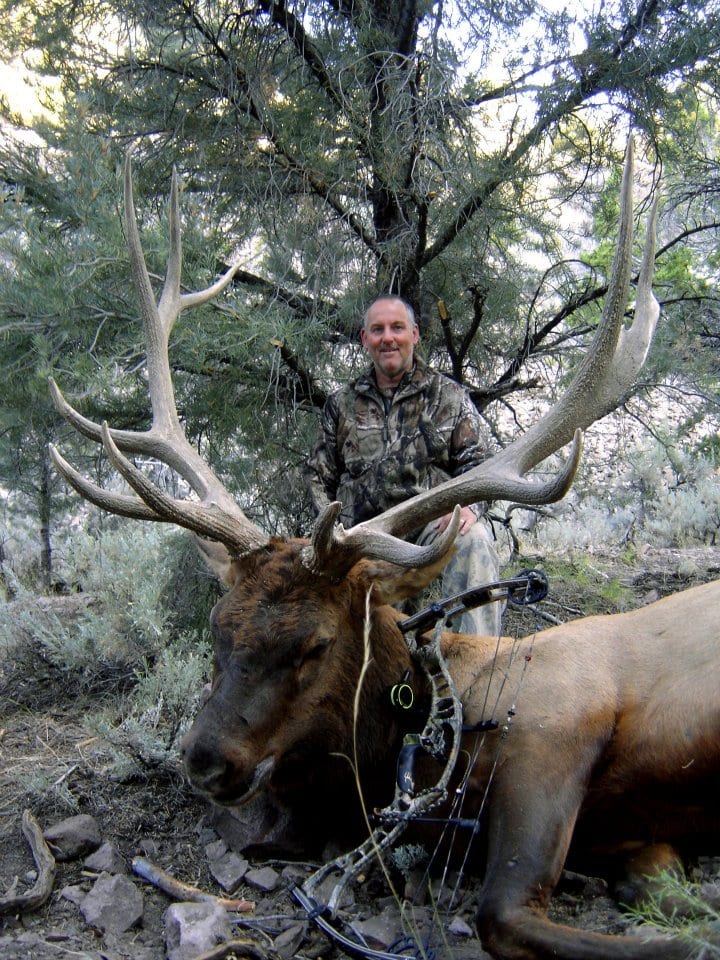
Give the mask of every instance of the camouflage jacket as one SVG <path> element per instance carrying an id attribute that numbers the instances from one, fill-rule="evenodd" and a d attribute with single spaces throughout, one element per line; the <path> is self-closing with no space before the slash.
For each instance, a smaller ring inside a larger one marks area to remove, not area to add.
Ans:
<path id="1" fill-rule="evenodd" d="M 395 390 L 382 391 L 378 388 L 372 368 L 342 389 L 330 396 L 323 411 L 319 438 L 307 463 L 305 473 L 315 508 L 319 513 L 330 501 L 339 500 L 343 505 L 340 521 L 347 527 L 375 516 L 398 503 L 451 477 L 461 474 L 486 458 L 487 450 L 478 414 L 465 389 L 444 375 L 431 371 L 416 357 L 414 369 L 406 375 Z"/>

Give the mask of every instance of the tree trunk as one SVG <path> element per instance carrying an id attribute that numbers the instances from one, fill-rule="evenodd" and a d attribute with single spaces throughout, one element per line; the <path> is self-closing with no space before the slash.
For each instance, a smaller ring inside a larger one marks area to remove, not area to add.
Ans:
<path id="1" fill-rule="evenodd" d="M 47 443 L 42 447 L 41 460 L 41 475 L 38 490 L 38 506 L 40 525 L 41 548 L 40 569 L 41 581 L 44 588 L 50 590 L 52 583 L 52 548 L 50 531 L 52 510 L 51 495 L 51 469 Z"/>

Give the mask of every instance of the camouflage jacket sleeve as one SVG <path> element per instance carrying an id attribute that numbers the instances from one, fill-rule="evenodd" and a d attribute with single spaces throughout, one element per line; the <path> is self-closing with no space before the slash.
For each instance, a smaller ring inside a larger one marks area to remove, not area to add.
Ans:
<path id="1" fill-rule="evenodd" d="M 337 499 L 337 493 L 340 471 L 338 456 L 337 431 L 339 413 L 337 399 L 331 395 L 326 402 L 321 417 L 319 436 L 304 469 L 304 476 L 315 509 L 318 514 L 330 503 Z"/>
<path id="2" fill-rule="evenodd" d="M 488 446 L 485 439 L 480 418 L 469 396 L 464 393 L 460 404 L 459 415 L 451 436 L 450 447 L 450 463 L 452 476 L 457 476 L 476 466 L 488 457 Z"/>

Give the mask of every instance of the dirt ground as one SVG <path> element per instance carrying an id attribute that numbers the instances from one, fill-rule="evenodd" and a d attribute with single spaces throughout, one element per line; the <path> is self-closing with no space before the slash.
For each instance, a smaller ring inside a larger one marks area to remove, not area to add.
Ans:
<path id="1" fill-rule="evenodd" d="M 43 828 L 79 811 L 97 819 L 104 840 L 114 842 L 127 863 L 142 854 L 184 882 L 224 896 L 210 872 L 206 847 L 216 836 L 211 830 L 207 805 L 192 794 L 180 771 L 121 781 L 113 777 L 106 747 L 98 737 L 89 737 L 83 721 L 98 702 L 52 695 L 41 680 L 28 680 L 37 683 L 36 705 L 15 704 L 9 690 L 0 688 L 0 899 L 16 878 L 18 891 L 33 884 L 33 858 L 20 830 L 23 810 L 29 808 Z M 135 878 L 145 900 L 142 925 L 117 936 L 87 926 L 76 904 L 63 893 L 70 887 L 89 889 L 96 879 L 80 859 L 58 864 L 52 896 L 39 910 L 0 917 L 0 959 L 5 960 L 79 960 L 161 960 L 165 956 L 163 916 L 171 902 L 167 895 Z M 693 584 L 716 578 L 720 573 L 720 547 L 688 551 L 646 550 L 639 563 L 628 567 L 591 557 L 583 565 L 584 585 L 570 580 L 551 584 L 551 593 L 540 609 L 562 621 L 615 604 L 635 606 Z M 272 863 L 281 878 L 278 888 L 269 892 L 243 885 L 232 895 L 256 901 L 253 915 L 238 915 L 237 936 L 249 936 L 254 946 L 248 953 L 238 949 L 234 956 L 277 957 L 338 957 L 342 954 L 318 931 L 307 925 L 287 889 L 287 878 L 307 875 L 315 866 Z M 614 933 L 625 931 L 632 923 L 614 904 L 602 879 L 566 874 L 553 902 L 553 915 L 574 926 Z M 445 955 L 478 960 L 484 956 L 472 928 L 472 903 L 475 880 L 465 882 L 456 916 L 466 918 L 470 928 L 451 935 Z M 354 910 L 368 914 L 382 910 L 389 893 L 380 871 L 371 871 L 364 884 L 356 889 Z M 508 612 L 506 628 L 509 633 L 532 630 L 538 622 L 537 614 Z M 620 600 L 602 601 L 602 592 L 587 587 L 588 569 L 598 584 L 614 582 L 620 589 Z M 712 879 L 720 861 L 707 860 L 700 863 L 698 876 Z M 63 800 L 63 796 L 74 798 L 74 811 Z"/>

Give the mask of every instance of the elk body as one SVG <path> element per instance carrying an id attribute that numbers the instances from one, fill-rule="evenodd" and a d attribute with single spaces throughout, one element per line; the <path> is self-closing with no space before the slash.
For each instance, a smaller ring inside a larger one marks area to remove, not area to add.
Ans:
<path id="1" fill-rule="evenodd" d="M 355 761 L 367 806 L 383 805 L 392 795 L 397 752 L 408 723 L 391 710 L 386 688 L 406 675 L 421 699 L 424 680 L 409 653 L 392 604 L 415 594 L 434 578 L 451 554 L 458 517 L 432 546 L 416 547 L 401 538 L 458 505 L 494 498 L 541 504 L 561 498 L 572 482 L 580 453 L 580 431 L 614 407 L 629 390 L 645 357 L 659 310 L 651 291 L 654 226 L 650 223 L 632 327 L 623 328 L 631 265 L 632 151 L 629 147 L 623 180 L 618 248 L 598 332 L 569 389 L 549 413 L 492 460 L 347 532 L 335 522 L 339 505 L 332 505 L 318 520 L 311 541 L 270 539 L 250 522 L 184 436 L 175 408 L 167 350 L 168 336 L 181 309 L 215 296 L 231 279 L 233 271 L 203 293 L 180 295 L 180 234 L 176 179 L 170 199 L 171 250 L 165 286 L 156 304 L 142 254 L 134 213 L 129 162 L 125 174 L 125 214 L 132 266 L 146 332 L 153 424 L 145 434 L 114 430 L 83 419 L 51 384 L 58 408 L 82 433 L 101 443 L 135 494 L 110 494 L 84 479 L 53 449 L 56 467 L 84 497 L 116 514 L 179 524 L 195 533 L 229 588 L 212 613 L 216 664 L 211 693 L 184 742 L 185 766 L 193 784 L 219 804 L 239 804 L 264 789 L 289 811 L 300 834 L 319 845 L 331 835 L 351 844 L 362 827 L 350 757 Z M 544 914 L 574 836 L 582 848 L 644 849 L 719 833 L 717 779 L 720 768 L 720 722 L 712 676 L 719 648 L 718 583 L 682 593 L 636 612 L 577 621 L 536 635 L 529 663 L 504 639 L 495 662 L 495 638 L 447 635 L 442 644 L 468 721 L 504 717 L 523 678 L 512 729 L 498 752 L 495 734 L 468 735 L 466 756 L 472 756 L 463 815 L 472 816 L 489 786 L 484 815 L 484 883 L 478 918 L 484 945 L 497 958 L 673 958 L 686 956 L 678 941 L 612 937 L 577 931 L 549 922 Z M 174 501 L 152 485 L 122 451 L 156 456 L 184 476 L 199 499 Z M 530 480 L 528 472 L 572 439 L 567 465 L 551 480 Z M 356 756 L 353 708 L 363 663 L 366 620 L 371 654 L 360 690 Z"/>
<path id="2" fill-rule="evenodd" d="M 717 849 L 720 832 L 720 705 L 716 695 L 720 624 L 720 581 L 677 593 L 634 612 L 576 620 L 519 641 L 444 633 L 443 650 L 469 725 L 497 719 L 498 731 L 464 735 L 462 755 L 474 760 L 459 817 L 474 818 L 482 805 L 484 886 L 477 916 L 484 948 L 498 958 L 564 957 L 568 960 L 686 957 L 686 949 L 679 944 L 585 933 L 548 922 L 545 913 L 573 842 L 574 863 L 606 866 L 612 853 L 617 877 L 640 887 L 632 862 L 641 862 L 643 873 L 678 863 L 681 855 Z M 329 839 L 358 842 L 362 819 L 349 759 L 356 762 L 368 810 L 389 803 L 403 732 L 408 729 L 391 706 L 388 688 L 403 676 L 422 700 L 424 679 L 397 625 L 397 614 L 389 605 L 419 587 L 418 571 L 401 571 L 379 561 L 360 560 L 339 585 L 306 571 L 300 542 L 272 545 L 233 565 L 237 582 L 215 608 L 212 621 L 217 660 L 214 690 L 184 742 L 185 765 L 194 784 L 217 802 L 237 804 L 264 786 L 292 812 L 293 833 L 309 842 L 312 855 Z M 354 733 L 353 700 L 363 658 L 363 622 L 370 589 L 370 667 L 363 681 L 356 739 Z M 514 713 L 509 733 L 503 738 L 503 721 Z M 460 858 L 468 840 L 456 836 Z"/>

